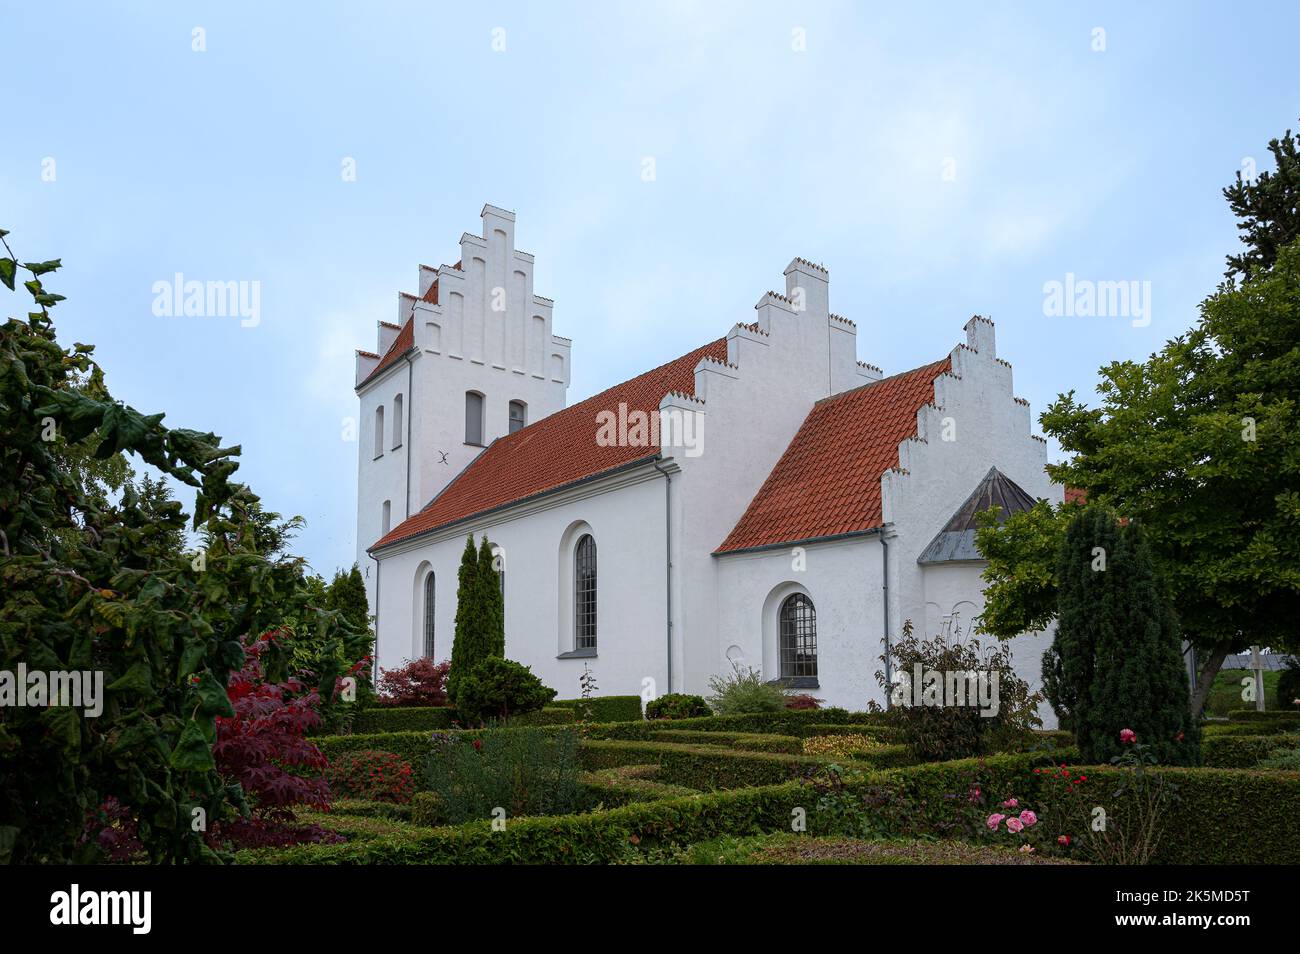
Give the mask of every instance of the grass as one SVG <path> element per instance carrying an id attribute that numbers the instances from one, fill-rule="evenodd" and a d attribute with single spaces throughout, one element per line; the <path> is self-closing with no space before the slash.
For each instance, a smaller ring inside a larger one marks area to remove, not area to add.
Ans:
<path id="1" fill-rule="evenodd" d="M 927 841 L 865 840 L 842 837 L 816 837 L 782 834 L 745 837 L 728 837 L 694 845 L 679 852 L 673 861 L 680 864 L 711 865 L 981 865 L 1077 864 L 1066 859 L 1044 857 L 1011 849 L 950 841 Z"/>
<path id="2" fill-rule="evenodd" d="M 1242 700 L 1242 679 L 1254 676 L 1251 670 L 1234 669 L 1220 671 L 1217 675 L 1206 706 L 1209 715 L 1224 716 L 1231 710 L 1254 709 L 1256 705 L 1255 701 L 1247 702 Z M 1265 671 L 1263 675 L 1264 681 L 1266 706 L 1272 710 L 1280 707 L 1277 698 L 1277 687 L 1281 671 Z"/>

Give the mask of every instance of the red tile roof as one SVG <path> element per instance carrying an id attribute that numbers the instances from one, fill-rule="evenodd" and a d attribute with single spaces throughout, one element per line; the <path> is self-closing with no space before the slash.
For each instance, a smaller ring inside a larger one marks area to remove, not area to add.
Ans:
<path id="1" fill-rule="evenodd" d="M 881 475 L 898 465 L 898 445 L 916 434 L 916 411 L 934 400 L 933 383 L 938 376 L 951 371 L 951 358 L 946 359 L 824 399 L 816 404 L 730 534 L 716 552 L 723 553 L 868 530 L 882 525 Z"/>
<path id="2" fill-rule="evenodd" d="M 657 412 L 662 398 L 671 391 L 694 396 L 694 368 L 705 358 L 725 363 L 727 352 L 726 339 L 718 339 L 675 360 L 546 417 L 514 433 L 495 440 L 426 507 L 391 530 L 369 549 L 377 549 L 526 498 L 541 494 L 655 455 L 658 448 L 641 446 L 600 446 L 596 441 L 598 412 L 606 410 L 618 412 L 619 403 L 626 403 L 629 411 Z"/>
<path id="3" fill-rule="evenodd" d="M 380 359 L 377 365 L 364 380 L 357 385 L 357 389 L 362 387 L 399 359 L 408 350 L 414 346 L 413 327 L 413 319 L 408 319 L 402 327 L 392 344 Z M 358 352 L 365 355 L 370 356 L 370 352 Z M 395 327 L 387 322 L 382 322 L 391 327 Z"/>

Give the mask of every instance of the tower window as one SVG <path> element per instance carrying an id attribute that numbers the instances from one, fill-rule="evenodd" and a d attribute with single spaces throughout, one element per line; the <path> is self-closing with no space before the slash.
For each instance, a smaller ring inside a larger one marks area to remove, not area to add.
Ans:
<path id="1" fill-rule="evenodd" d="M 482 445 L 484 429 L 483 424 L 483 410 L 484 402 L 483 395 L 476 392 L 470 391 L 465 394 L 465 444 Z"/>
<path id="2" fill-rule="evenodd" d="M 391 500 L 385 500 L 382 505 L 382 514 L 381 518 L 382 534 L 386 535 L 390 531 L 391 525 Z"/>
<path id="3" fill-rule="evenodd" d="M 514 433 L 526 426 L 526 404 L 518 400 L 509 401 L 509 433 Z"/>
<path id="4" fill-rule="evenodd" d="M 384 452 L 384 407 L 381 405 L 376 408 L 374 422 L 375 431 L 374 438 L 374 456 L 377 458 L 382 456 Z"/>
<path id="5" fill-rule="evenodd" d="M 393 430 L 392 443 L 393 450 L 400 448 L 403 442 L 403 396 L 399 394 L 395 396 L 393 403 L 393 419 L 392 426 Z"/>

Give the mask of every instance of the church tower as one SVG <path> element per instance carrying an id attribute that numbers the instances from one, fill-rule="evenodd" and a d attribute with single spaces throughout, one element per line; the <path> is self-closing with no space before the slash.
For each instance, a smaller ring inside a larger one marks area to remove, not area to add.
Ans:
<path id="1" fill-rule="evenodd" d="M 357 537 L 357 560 L 366 579 L 371 605 L 375 605 L 373 562 L 366 550 L 430 501 L 491 442 L 565 407 L 569 379 L 571 340 L 552 334 L 552 301 L 533 293 L 534 256 L 515 247 L 515 214 L 487 204 L 482 209 L 482 235 L 462 234 L 460 259 L 455 265 L 419 266 L 418 292 L 398 294 L 396 322 L 379 322 L 376 352 L 357 350 L 355 388 L 360 402 Z"/>

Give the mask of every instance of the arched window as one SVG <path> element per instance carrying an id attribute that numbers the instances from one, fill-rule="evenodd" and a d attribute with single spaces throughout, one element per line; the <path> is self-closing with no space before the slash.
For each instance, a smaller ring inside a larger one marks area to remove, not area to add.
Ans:
<path id="1" fill-rule="evenodd" d="M 392 444 L 392 449 L 397 449 L 401 447 L 403 442 L 403 396 L 399 394 L 395 396 L 393 403 L 393 416 L 392 427 L 393 431 Z"/>
<path id="2" fill-rule="evenodd" d="M 812 601 L 804 593 L 793 593 L 782 602 L 779 612 L 779 639 L 780 675 L 782 679 L 800 680 L 817 679 L 816 615 Z"/>
<path id="3" fill-rule="evenodd" d="M 526 404 L 518 400 L 513 400 L 509 402 L 509 433 L 514 433 L 526 426 Z"/>
<path id="4" fill-rule="evenodd" d="M 423 644 L 423 655 L 431 661 L 434 657 L 435 577 L 434 572 L 429 572 L 425 579 L 424 587 Z"/>
<path id="5" fill-rule="evenodd" d="M 498 581 L 503 607 L 505 599 L 505 579 L 506 571 L 504 551 L 501 547 L 493 545 L 492 549 L 493 561 L 493 567 L 498 577 Z"/>
<path id="6" fill-rule="evenodd" d="M 381 405 L 376 408 L 374 423 L 375 428 L 374 441 L 374 456 L 377 458 L 383 455 L 384 451 L 384 407 Z"/>
<path id="7" fill-rule="evenodd" d="M 465 394 L 465 444 L 483 445 L 483 396 L 477 392 L 470 391 Z"/>
<path id="8" fill-rule="evenodd" d="M 382 506 L 382 514 L 381 518 L 382 534 L 386 535 L 389 531 L 391 527 L 391 500 L 384 500 Z"/>
<path id="9" fill-rule="evenodd" d="M 574 600 L 575 650 L 596 649 L 597 641 L 597 547 L 591 534 L 584 534 L 577 542 L 574 553 L 575 583 Z"/>

